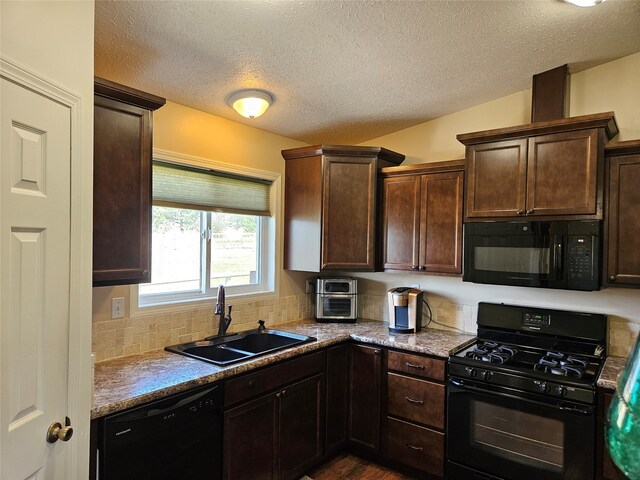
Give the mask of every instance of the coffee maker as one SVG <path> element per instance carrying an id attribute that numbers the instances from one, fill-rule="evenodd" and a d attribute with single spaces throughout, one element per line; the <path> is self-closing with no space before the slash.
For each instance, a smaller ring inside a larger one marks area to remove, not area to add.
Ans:
<path id="1" fill-rule="evenodd" d="M 407 287 L 398 287 L 388 290 L 389 318 L 389 328 L 390 332 L 399 333 L 414 333 L 420 331 L 422 318 L 423 290 Z"/>

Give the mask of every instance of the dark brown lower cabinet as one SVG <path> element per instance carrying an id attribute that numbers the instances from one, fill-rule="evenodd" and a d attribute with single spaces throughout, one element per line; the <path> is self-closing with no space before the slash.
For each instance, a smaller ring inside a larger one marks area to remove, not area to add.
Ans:
<path id="1" fill-rule="evenodd" d="M 387 354 L 387 374 L 386 432 L 385 441 L 387 459 L 395 464 L 415 470 L 422 477 L 425 473 L 431 478 L 443 478 L 445 462 L 445 389 L 444 380 L 445 362 L 441 359 L 389 350 Z"/>
<path id="2" fill-rule="evenodd" d="M 279 420 L 278 424 L 279 442 L 278 456 L 279 464 L 277 479 L 296 479 L 302 476 L 307 469 L 317 464 L 322 460 L 324 451 L 324 430 L 323 425 L 324 417 L 322 397 L 324 393 L 323 382 L 323 375 L 319 374 L 311 378 L 301 381 L 282 390 L 279 400 Z"/>
<path id="3" fill-rule="evenodd" d="M 326 454 L 330 456 L 342 449 L 347 442 L 347 429 L 349 410 L 349 344 L 343 344 L 327 349 L 326 383 L 327 392 L 326 413 Z"/>
<path id="4" fill-rule="evenodd" d="M 249 479 L 282 480 L 291 480 L 299 478 L 308 470 L 322 461 L 325 450 L 325 352 L 320 352 L 296 359 L 230 380 L 225 383 L 225 396 L 228 407 L 224 414 L 223 478 L 227 480 Z"/>
<path id="5" fill-rule="evenodd" d="M 349 409 L 349 425 L 348 432 L 350 445 L 355 452 L 370 454 L 378 454 L 380 450 L 381 385 L 382 364 L 380 348 L 355 344 L 350 348 Z"/>
<path id="6" fill-rule="evenodd" d="M 223 478 L 228 480 L 239 479 L 271 480 L 275 478 L 278 441 L 278 399 L 274 392 L 236 407 L 226 412 L 224 416 L 223 469 Z"/>
<path id="7" fill-rule="evenodd" d="M 389 459 L 399 462 L 415 469 L 423 471 L 438 477 L 444 477 L 444 455 L 445 437 L 443 433 L 393 418 L 388 418 L 388 437 L 387 452 Z"/>

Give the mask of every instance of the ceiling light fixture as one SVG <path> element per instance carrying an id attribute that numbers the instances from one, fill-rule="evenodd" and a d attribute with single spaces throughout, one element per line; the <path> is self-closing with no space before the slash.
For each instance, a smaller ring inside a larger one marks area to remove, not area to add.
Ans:
<path id="1" fill-rule="evenodd" d="M 564 0 L 564 2 L 572 4 L 581 7 L 592 7 L 602 3 L 607 0 Z"/>
<path id="2" fill-rule="evenodd" d="M 239 114 L 247 118 L 256 118 L 262 115 L 273 102 L 273 97 L 268 93 L 263 91 L 247 89 L 249 90 L 241 90 L 234 93 L 228 98 L 228 104 Z"/>

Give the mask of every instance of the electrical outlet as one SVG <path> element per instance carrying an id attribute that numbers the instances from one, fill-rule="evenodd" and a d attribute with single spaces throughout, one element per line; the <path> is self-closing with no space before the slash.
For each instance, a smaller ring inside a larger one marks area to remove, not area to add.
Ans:
<path id="1" fill-rule="evenodd" d="M 112 298 L 112 319 L 123 318 L 124 316 L 124 297 L 115 297 L 117 298 Z"/>
<path id="2" fill-rule="evenodd" d="M 307 279 L 305 285 L 305 293 L 308 294 L 313 293 L 314 289 L 313 280 L 311 280 Z"/>

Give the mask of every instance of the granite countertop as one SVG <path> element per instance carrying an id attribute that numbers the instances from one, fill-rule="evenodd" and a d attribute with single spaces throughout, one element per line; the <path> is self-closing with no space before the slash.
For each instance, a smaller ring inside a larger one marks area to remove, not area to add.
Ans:
<path id="1" fill-rule="evenodd" d="M 596 383 L 598 387 L 610 390 L 615 390 L 617 385 L 617 377 L 624 367 L 628 357 L 608 356 Z"/>
<path id="2" fill-rule="evenodd" d="M 95 364 L 93 405 L 91 419 L 97 418 L 205 384 L 226 378 L 321 348 L 351 340 L 446 358 L 452 352 L 470 343 L 476 337 L 467 334 L 427 328 L 416 334 L 390 334 L 387 322 L 359 320 L 354 324 L 318 323 L 312 320 L 304 320 L 275 326 L 272 328 L 299 334 L 316 337 L 317 341 L 223 367 L 162 350 L 105 361 Z"/>

